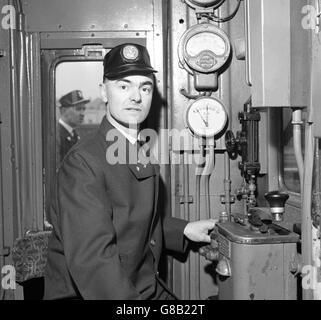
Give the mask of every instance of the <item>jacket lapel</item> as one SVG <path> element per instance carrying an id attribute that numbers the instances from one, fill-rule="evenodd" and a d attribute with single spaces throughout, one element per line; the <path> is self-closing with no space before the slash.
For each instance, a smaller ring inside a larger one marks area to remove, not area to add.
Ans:
<path id="1" fill-rule="evenodd" d="M 159 190 L 159 184 L 160 168 L 158 164 L 153 164 L 149 162 L 146 167 L 144 173 L 141 169 L 137 170 L 138 163 L 131 163 L 127 162 L 127 167 L 134 175 L 138 180 L 153 176 L 154 176 L 154 207 L 151 227 L 150 232 L 150 236 L 152 234 L 156 220 L 157 212 L 157 205 Z M 106 136 L 108 131 L 113 129 L 118 130 L 110 124 L 106 118 L 104 117 L 99 129 L 98 134 L 99 132 L 99 138 L 103 140 L 105 150 L 115 142 L 113 141 L 106 141 Z M 127 153 L 128 153 L 128 148 L 132 148 L 137 150 L 136 143 L 134 146 L 128 143 Z M 144 167 L 143 164 L 139 164 L 140 167 Z M 118 134 L 122 137 L 124 136 L 120 133 Z M 128 142 L 126 138 L 124 139 Z"/>
<path id="2" fill-rule="evenodd" d="M 118 152 L 118 158 L 121 164 L 126 164 L 128 168 L 134 175 L 138 180 L 145 179 L 152 176 L 156 175 L 155 166 L 151 164 L 148 158 L 147 159 L 148 161 L 146 163 L 146 158 L 139 162 L 138 159 L 137 144 L 133 145 L 113 126 L 109 122 L 106 117 L 104 117 L 99 129 L 99 135 L 104 141 L 105 147 L 110 148 L 114 143 L 118 143 L 113 150 Z M 109 135 L 110 140 L 107 140 L 107 133 L 113 130 L 113 134 Z"/>

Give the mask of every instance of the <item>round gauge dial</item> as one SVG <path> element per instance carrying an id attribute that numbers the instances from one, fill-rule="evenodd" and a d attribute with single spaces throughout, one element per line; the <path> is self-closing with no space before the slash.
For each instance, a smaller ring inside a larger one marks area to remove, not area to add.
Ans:
<path id="1" fill-rule="evenodd" d="M 215 8 L 219 7 L 225 0 L 185 0 L 187 4 L 194 8 L 201 7 L 201 8 L 212 7 L 212 6 Z"/>
<path id="2" fill-rule="evenodd" d="M 180 66 L 186 69 L 191 75 L 195 72 L 206 73 L 206 74 L 213 73 L 219 70 L 227 63 L 228 63 L 231 51 L 231 45 L 228 37 L 224 31 L 213 24 L 205 23 L 201 23 L 190 27 L 192 28 L 187 29 L 181 37 L 179 42 L 178 51 Z"/>
<path id="3" fill-rule="evenodd" d="M 196 34 L 189 39 L 186 45 L 186 50 L 187 54 L 193 57 L 196 56 L 203 51 L 207 50 L 212 51 L 215 55 L 220 56 L 224 55 L 227 49 L 227 46 L 225 42 L 222 37 L 221 37 L 217 34 L 207 32 L 204 32 Z"/>
<path id="4" fill-rule="evenodd" d="M 227 120 L 227 114 L 224 107 L 222 103 L 216 99 L 211 97 L 201 97 L 192 103 L 188 108 L 186 114 L 186 124 L 193 134 L 203 137 L 213 137 L 219 133 L 223 130 L 226 124 Z"/>

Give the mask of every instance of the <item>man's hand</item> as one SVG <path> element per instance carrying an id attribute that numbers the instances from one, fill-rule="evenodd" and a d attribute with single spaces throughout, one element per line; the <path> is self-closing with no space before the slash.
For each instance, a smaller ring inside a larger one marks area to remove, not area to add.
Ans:
<path id="1" fill-rule="evenodd" d="M 203 242 L 210 243 L 211 241 L 209 234 L 208 235 L 209 231 L 213 229 L 217 220 L 211 219 L 207 220 L 202 220 L 194 222 L 189 222 L 186 226 L 184 230 L 184 235 L 190 240 L 196 242 Z"/>

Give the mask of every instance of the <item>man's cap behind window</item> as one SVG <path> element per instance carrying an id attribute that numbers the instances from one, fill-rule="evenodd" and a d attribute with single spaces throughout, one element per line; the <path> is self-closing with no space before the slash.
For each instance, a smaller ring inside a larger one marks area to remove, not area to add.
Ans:
<path id="1" fill-rule="evenodd" d="M 78 90 L 74 90 L 63 96 L 59 100 L 61 107 L 72 107 L 79 104 L 85 104 L 91 101 L 89 100 L 91 99 L 85 99 L 83 96 L 83 95 L 82 91 Z"/>

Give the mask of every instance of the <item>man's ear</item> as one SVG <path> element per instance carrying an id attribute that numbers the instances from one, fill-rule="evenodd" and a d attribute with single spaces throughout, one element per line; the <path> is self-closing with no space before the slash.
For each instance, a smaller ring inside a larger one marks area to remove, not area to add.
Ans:
<path id="1" fill-rule="evenodd" d="M 106 104 L 108 100 L 107 97 L 106 85 L 103 83 L 102 83 L 99 85 L 100 89 L 100 94 L 102 99 Z"/>

